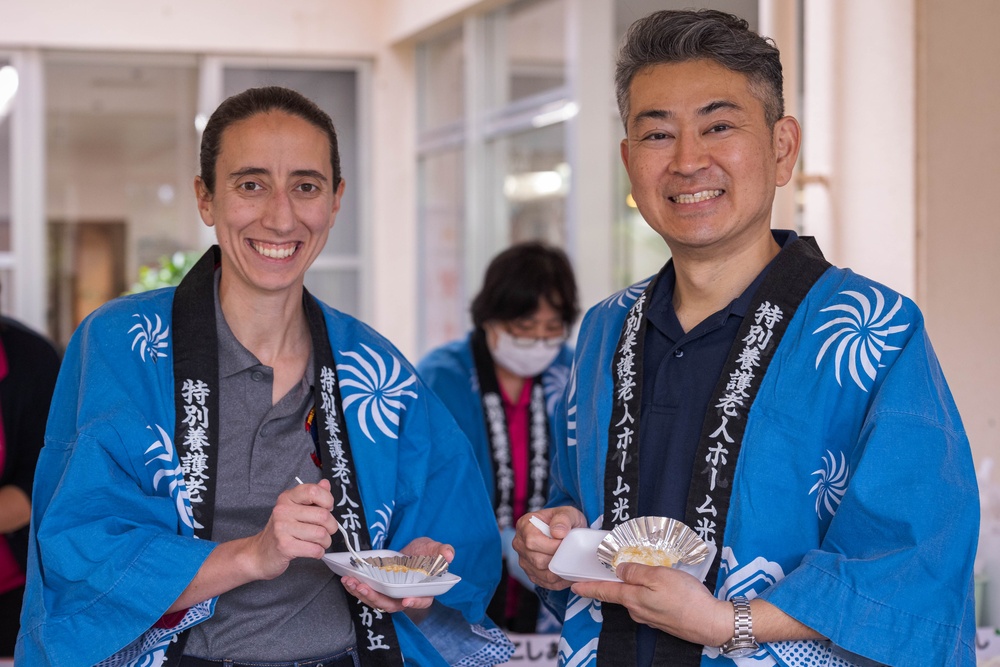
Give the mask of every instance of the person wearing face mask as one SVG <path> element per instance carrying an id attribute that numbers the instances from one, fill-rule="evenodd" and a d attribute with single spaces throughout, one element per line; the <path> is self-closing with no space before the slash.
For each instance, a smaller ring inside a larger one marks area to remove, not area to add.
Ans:
<path id="1" fill-rule="evenodd" d="M 503 629 L 515 632 L 553 631 L 559 623 L 540 604 L 510 545 L 518 517 L 544 507 L 548 491 L 549 455 L 552 439 L 549 423 L 555 404 L 568 380 L 573 353 L 566 341 L 579 312 L 576 286 L 570 262 L 563 251 L 537 242 L 516 244 L 497 255 L 486 269 L 482 288 L 470 306 L 474 329 L 463 339 L 453 341 L 430 352 L 416 367 L 423 380 L 440 397 L 472 443 L 485 482 L 491 496 L 504 547 L 503 576 L 486 613 Z"/>

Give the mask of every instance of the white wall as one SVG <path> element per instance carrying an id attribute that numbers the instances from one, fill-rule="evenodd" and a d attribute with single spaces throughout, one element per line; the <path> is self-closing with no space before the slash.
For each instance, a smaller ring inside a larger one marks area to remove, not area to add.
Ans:
<path id="1" fill-rule="evenodd" d="M 916 158 L 915 58 L 914 0 L 812 0 L 804 5 L 805 106 L 801 117 L 804 141 L 802 159 L 805 173 L 812 185 L 807 186 L 804 232 L 815 235 L 829 260 L 875 279 L 910 297 L 916 296 L 916 187 L 914 166 Z"/>
<path id="2" fill-rule="evenodd" d="M 995 125 L 1000 116 L 1000 6 L 995 0 L 963 0 L 960 13 L 949 0 L 919 0 L 919 106 L 921 110 L 918 137 L 921 301 L 931 336 L 957 402 L 978 460 L 988 456 L 1000 459 L 1000 392 L 995 381 L 1000 375 L 1000 355 L 997 344 L 1000 321 L 997 288 L 1000 283 L 1000 213 L 996 202 L 997 185 L 1000 181 L 1000 132 Z M 994 482 L 1000 485 L 1000 474 L 994 473 Z"/>
<path id="3" fill-rule="evenodd" d="M 0 29 L 0 45 L 16 48 L 20 46 L 51 48 L 216 53 L 292 53 L 299 55 L 371 56 L 382 42 L 381 3 L 374 0 L 283 0 L 279 3 L 257 0 L 152 0 L 140 2 L 125 0 L 88 0 L 84 3 L 62 0 L 32 0 L 28 2 L 4 2 Z"/>
<path id="4" fill-rule="evenodd" d="M 504 4 L 506 0 L 383 0 L 383 22 L 385 39 L 387 43 L 397 44 L 425 38 L 428 32 L 433 33 L 459 26 L 465 16 L 472 11 L 482 11 Z"/>

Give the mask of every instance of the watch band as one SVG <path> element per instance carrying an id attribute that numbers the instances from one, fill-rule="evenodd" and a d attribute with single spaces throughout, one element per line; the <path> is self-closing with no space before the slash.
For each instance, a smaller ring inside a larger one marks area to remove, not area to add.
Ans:
<path id="1" fill-rule="evenodd" d="M 727 657 L 743 657 L 752 655 L 759 650 L 759 646 L 755 639 L 753 632 L 751 609 L 748 599 L 744 596 L 735 596 L 730 600 L 734 609 L 734 637 L 720 647 L 721 653 Z"/>

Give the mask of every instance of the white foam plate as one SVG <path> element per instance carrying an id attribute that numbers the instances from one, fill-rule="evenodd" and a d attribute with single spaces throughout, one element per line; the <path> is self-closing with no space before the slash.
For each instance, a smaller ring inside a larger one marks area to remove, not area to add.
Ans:
<path id="1" fill-rule="evenodd" d="M 447 572 L 428 581 L 404 584 L 390 583 L 378 580 L 359 571 L 351 563 L 351 554 L 344 552 L 337 552 L 324 555 L 323 560 L 332 571 L 340 575 L 353 577 L 363 582 L 378 592 L 393 598 L 400 599 L 407 597 L 433 597 L 445 593 L 462 579 L 458 576 Z M 359 551 L 361 558 L 400 556 L 399 552 L 388 550 Z"/>
<path id="2" fill-rule="evenodd" d="M 549 570 L 568 581 L 592 581 L 597 580 L 620 581 L 615 575 L 598 560 L 597 547 L 609 531 L 584 528 L 577 528 L 571 530 L 563 540 L 549 563 Z"/>
<path id="3" fill-rule="evenodd" d="M 597 555 L 597 547 L 609 531 L 584 528 L 577 528 L 570 531 L 562 541 L 549 564 L 549 570 L 568 581 L 620 581 L 613 572 L 599 561 Z M 703 582 L 715 557 L 717 550 L 713 544 L 708 544 L 708 553 L 702 562 L 695 565 L 677 564 L 673 568 L 690 573 Z"/>

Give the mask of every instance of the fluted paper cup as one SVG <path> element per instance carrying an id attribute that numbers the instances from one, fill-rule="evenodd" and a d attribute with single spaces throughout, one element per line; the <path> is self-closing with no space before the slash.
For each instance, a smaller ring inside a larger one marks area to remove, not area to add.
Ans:
<path id="1" fill-rule="evenodd" d="M 391 584 L 408 584 L 424 582 L 447 572 L 448 568 L 448 563 L 443 556 L 399 556 L 376 556 L 361 559 L 360 564 L 356 558 L 351 558 L 351 564 L 361 572 L 372 578 Z"/>
<path id="2" fill-rule="evenodd" d="M 671 567 L 679 563 L 695 565 L 703 561 L 708 552 L 708 545 L 687 525 L 674 519 L 663 517 L 638 517 L 618 525 L 598 544 L 597 555 L 600 562 L 614 572 L 617 563 L 630 562 Z"/>

